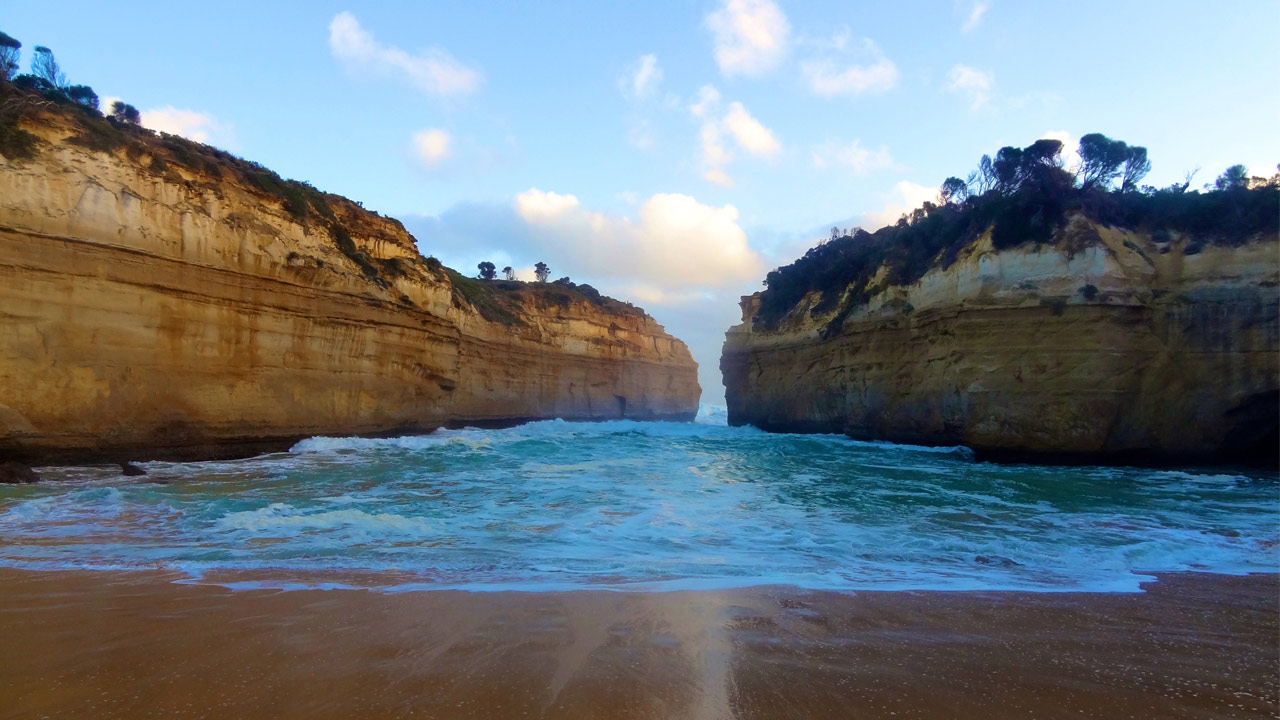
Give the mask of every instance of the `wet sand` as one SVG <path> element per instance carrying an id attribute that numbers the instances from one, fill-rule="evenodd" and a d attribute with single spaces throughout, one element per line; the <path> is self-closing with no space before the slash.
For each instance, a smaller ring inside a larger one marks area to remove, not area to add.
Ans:
<path id="1" fill-rule="evenodd" d="M 157 573 L 30 572 L 0 569 L 0 718 L 276 717 L 281 718 L 909 718 L 1210 718 L 1275 717 L 1280 710 L 1280 576 L 1165 575 L 1143 595 L 903 592 L 829 593 L 777 587 L 721 591 L 654 593 L 472 593 L 445 591 L 389 595 L 360 591 L 239 591 L 170 583 L 176 576 Z"/>

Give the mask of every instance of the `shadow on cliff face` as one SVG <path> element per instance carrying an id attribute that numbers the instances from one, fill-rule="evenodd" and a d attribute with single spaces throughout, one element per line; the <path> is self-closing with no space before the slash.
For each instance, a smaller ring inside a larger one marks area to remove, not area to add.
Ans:
<path id="1" fill-rule="evenodd" d="M 1280 470 L 1280 390 L 1256 394 L 1226 414 L 1233 428 L 1227 435 L 1224 456 L 1238 455 L 1243 463 Z"/>

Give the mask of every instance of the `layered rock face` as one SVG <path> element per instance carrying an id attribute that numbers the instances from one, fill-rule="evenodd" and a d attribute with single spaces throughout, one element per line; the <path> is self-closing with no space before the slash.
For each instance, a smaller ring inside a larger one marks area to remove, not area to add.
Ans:
<path id="1" fill-rule="evenodd" d="M 494 298 L 468 298 L 439 264 L 422 257 L 401 225 L 336 196 L 324 196 L 331 219 L 299 218 L 279 198 L 212 168 L 195 169 L 130 148 L 97 152 L 67 141 L 78 129 L 66 116 L 48 112 L 23 125 L 41 138 L 34 159 L 0 159 L 0 456 L 32 462 L 161 457 L 209 457 L 279 447 L 304 436 L 429 430 L 444 425 L 560 417 L 575 419 L 693 419 L 700 394 L 694 362 L 686 346 L 641 311 L 544 286 L 508 286 L 497 313 L 479 308 Z M 334 227 L 342 227 L 351 241 L 342 249 Z"/>
<path id="2" fill-rule="evenodd" d="M 988 235 L 978 239 L 947 269 L 936 267 L 911 286 L 886 286 L 849 314 L 838 331 L 822 337 L 831 313 L 811 315 L 819 294 L 811 294 L 772 330 L 755 327 L 760 295 L 743 298 L 743 323 L 728 330 L 722 362 L 730 422 L 781 431 L 843 432 L 855 438 L 926 444 L 964 444 L 990 457 L 1080 461 L 1237 461 L 1249 456 L 1275 464 L 1280 406 L 1280 245 L 1274 235 L 1237 247 L 1200 247 L 1195 238 L 1175 235 L 1160 243 L 1145 235 L 1111 229 L 1076 215 L 1051 244 L 994 251 Z"/>

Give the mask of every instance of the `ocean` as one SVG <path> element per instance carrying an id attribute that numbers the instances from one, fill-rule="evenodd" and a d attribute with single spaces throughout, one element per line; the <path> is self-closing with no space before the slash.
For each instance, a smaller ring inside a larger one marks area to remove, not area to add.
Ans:
<path id="1" fill-rule="evenodd" d="M 544 591 L 581 589 L 653 591 L 780 585 L 829 590 L 982 590 L 1134 592 L 1156 573 L 1185 570 L 1232 574 L 1280 571 L 1280 481 L 1265 471 L 981 464 L 969 450 L 855 441 L 839 435 L 784 435 L 725 425 L 723 408 L 703 406 L 696 423 L 543 421 L 506 429 L 466 429 L 387 439 L 311 437 L 286 452 L 233 461 L 187 463 L 145 462 L 146 477 L 122 477 L 118 468 L 39 468 L 50 483 L 0 487 L 0 565 L 26 569 L 176 570 L 189 582 L 241 588 L 367 588 L 389 592 L 441 589 Z"/>

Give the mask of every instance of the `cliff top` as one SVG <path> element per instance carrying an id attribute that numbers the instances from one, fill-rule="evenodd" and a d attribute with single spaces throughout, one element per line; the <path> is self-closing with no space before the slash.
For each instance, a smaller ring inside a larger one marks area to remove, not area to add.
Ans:
<path id="1" fill-rule="evenodd" d="M 587 303 L 611 314 L 648 318 L 645 310 L 603 295 L 590 285 L 573 283 L 567 278 L 552 282 L 490 281 L 467 277 L 420 253 L 417 241 L 397 219 L 380 215 L 345 197 L 319 190 L 307 182 L 287 179 L 260 164 L 206 144 L 142 127 L 133 108 L 119 104 L 107 116 L 97 109 L 97 96 L 85 86 L 71 86 L 89 91 L 72 98 L 71 88 L 54 88 L 20 75 L 13 83 L 0 78 L 0 153 L 7 161 L 21 163 L 64 142 L 98 152 L 121 156 L 138 168 L 171 182 L 216 193 L 225 183 L 233 183 L 281 207 L 296 223 L 328 235 L 336 249 L 357 265 L 368 282 L 386 291 L 412 267 L 449 287 L 455 305 L 471 304 L 488 321 L 511 325 L 524 325 L 524 311 L 533 306 L 566 306 L 575 302 Z M 384 251 L 370 252 L 375 245 Z"/>
<path id="2" fill-rule="evenodd" d="M 962 253 L 988 234 L 995 250 L 1053 242 L 1071 218 L 1081 216 L 1105 226 L 1148 233 L 1160 243 L 1177 235 L 1193 238 L 1183 252 L 1195 255 L 1205 244 L 1236 246 L 1280 232 L 1280 173 L 1268 179 L 1247 177 L 1243 166 L 1234 166 L 1203 192 L 1189 189 L 1190 180 L 1161 189 L 1137 185 L 1150 166 L 1145 150 L 1094 133 L 1081 139 L 1082 164 L 1074 173 L 1064 168 L 1059 140 L 1041 140 L 1024 149 L 1002 147 L 994 160 L 984 155 L 977 170 L 966 180 L 952 177 L 942 184 L 937 203 L 930 202 L 873 233 L 859 228 L 839 231 L 792 263 L 768 273 L 765 290 L 752 298 L 756 328 L 775 329 L 780 321 L 812 292 L 822 295 L 810 313 L 815 316 L 835 312 L 837 319 L 888 286 L 913 284 L 931 268 L 951 266 Z"/>

